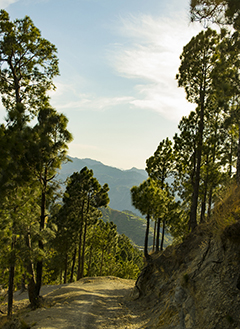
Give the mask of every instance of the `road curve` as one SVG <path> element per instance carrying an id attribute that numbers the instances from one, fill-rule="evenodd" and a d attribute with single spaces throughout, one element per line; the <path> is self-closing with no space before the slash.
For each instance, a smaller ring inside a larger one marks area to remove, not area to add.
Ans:
<path id="1" fill-rule="evenodd" d="M 85 278 L 77 282 L 61 286 L 56 289 L 44 296 L 45 300 L 47 301 L 46 305 L 53 305 L 50 307 L 44 307 L 28 313 L 24 315 L 24 321 L 28 324 L 36 329 L 112 329 L 141 328 L 141 320 L 138 314 L 133 314 L 127 307 L 125 302 L 129 297 L 135 284 L 135 280 L 126 280 L 114 277 L 95 277 L 93 278 Z"/>

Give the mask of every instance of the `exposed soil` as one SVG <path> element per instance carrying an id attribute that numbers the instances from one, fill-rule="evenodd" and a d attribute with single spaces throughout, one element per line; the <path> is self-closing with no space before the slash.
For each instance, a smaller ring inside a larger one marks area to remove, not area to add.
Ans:
<path id="1" fill-rule="evenodd" d="M 32 312 L 28 307 L 27 293 L 15 293 L 14 298 L 14 306 L 18 311 L 20 316 L 28 326 L 37 329 L 95 329 L 99 328 L 104 329 L 124 329 L 128 328 L 137 329 L 144 327 L 147 320 L 143 310 L 143 305 L 138 301 L 134 301 L 133 291 L 135 280 L 126 280 L 114 277 L 95 277 L 93 278 L 84 278 L 77 282 L 69 284 L 57 286 L 46 286 L 42 287 L 41 294 L 43 297 L 43 307 Z"/>

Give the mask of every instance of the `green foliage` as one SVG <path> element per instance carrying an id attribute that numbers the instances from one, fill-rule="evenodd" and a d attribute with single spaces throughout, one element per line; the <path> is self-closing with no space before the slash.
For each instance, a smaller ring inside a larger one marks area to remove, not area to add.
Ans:
<path id="1" fill-rule="evenodd" d="M 172 147 L 172 143 L 167 137 L 165 141 L 164 139 L 159 145 L 153 156 L 146 160 L 146 170 L 149 176 L 150 177 L 155 180 L 159 182 L 161 188 L 163 189 L 167 183 L 167 179 L 173 174 L 174 164 L 174 157 Z"/>
<path id="2" fill-rule="evenodd" d="M 63 200 L 63 205 L 53 217 L 53 222 L 58 226 L 58 230 L 55 242 L 55 247 L 58 252 L 64 253 L 65 261 L 61 262 L 61 268 L 65 273 L 64 281 L 66 282 L 68 269 L 70 265 L 69 260 L 69 256 L 73 263 L 70 281 L 73 281 L 75 266 L 76 257 L 78 262 L 77 267 L 77 280 L 84 276 L 85 266 L 86 264 L 85 259 L 87 250 L 87 239 L 92 227 L 102 215 L 101 211 L 98 209 L 101 207 L 106 207 L 109 202 L 108 193 L 109 188 L 107 184 L 101 186 L 97 179 L 93 175 L 93 171 L 88 169 L 86 166 L 79 173 L 75 172 L 70 176 Z M 96 245 L 92 245 L 92 249 L 96 249 Z M 105 253 L 104 247 L 102 247 L 102 252 Z M 104 237 L 108 240 L 109 236 Z M 106 228 L 106 233 L 109 231 Z M 97 243 L 100 243 L 99 238 Z M 100 230 L 97 226 L 96 229 Z"/>
<path id="3" fill-rule="evenodd" d="M 237 139 L 234 135 L 233 120 L 229 126 L 231 114 L 228 110 L 230 95 L 233 95 L 233 87 L 227 86 L 228 76 L 234 70 L 230 58 L 232 58 L 230 50 L 226 52 L 227 47 L 229 35 L 223 30 L 220 34 L 208 28 L 206 31 L 202 31 L 187 44 L 184 48 L 181 57 L 181 63 L 177 77 L 179 85 L 185 88 L 188 100 L 197 104 L 196 111 L 191 113 L 188 118 L 183 118 L 179 126 L 181 130 L 180 136 L 175 136 L 175 143 L 174 147 L 177 158 L 176 177 L 175 185 L 189 210 L 189 228 L 194 229 L 199 221 L 203 222 L 210 217 L 214 193 L 215 189 L 225 182 L 227 176 L 226 169 L 228 170 L 228 174 L 231 178 L 232 172 L 232 167 L 236 160 L 236 151 Z M 224 63 L 223 57 L 228 58 Z M 237 169 L 237 176 L 240 177 L 238 174 L 240 170 Z M 234 104 L 233 99 L 229 103 Z M 227 134 L 228 130 L 232 134 Z"/>
<path id="4" fill-rule="evenodd" d="M 184 87 L 188 101 L 197 104 L 200 108 L 203 101 L 205 105 L 208 99 L 212 92 L 212 80 L 211 75 L 214 68 L 216 64 L 217 59 L 216 52 L 220 39 L 220 35 L 218 35 L 216 31 L 209 28 L 205 31 L 200 32 L 197 36 L 192 38 L 190 42 L 183 48 L 183 51 L 180 57 L 181 61 L 181 64 L 179 68 L 179 73 L 176 77 L 178 81 L 178 85 L 181 87 Z"/>
<path id="5" fill-rule="evenodd" d="M 43 106 L 43 104 L 48 104 L 48 97 L 46 93 L 50 89 L 55 88 L 52 81 L 54 77 L 59 74 L 58 63 L 58 59 L 56 55 L 57 50 L 55 46 L 45 39 L 41 37 L 41 33 L 34 25 L 31 19 L 27 16 L 23 19 L 17 19 L 11 23 L 8 13 L 4 10 L 0 10 L 0 43 L 1 55 L 0 62 L 1 66 L 0 71 L 0 91 L 2 95 L 2 100 L 3 104 L 9 113 L 9 117 L 11 121 L 12 112 L 16 109 L 16 104 L 20 103 L 24 104 L 25 110 L 27 109 L 29 113 L 33 113 Z"/>
<path id="6" fill-rule="evenodd" d="M 138 186 L 133 186 L 131 190 L 132 202 L 135 207 L 144 215 L 146 215 L 147 222 L 146 229 L 144 249 L 144 255 L 147 260 L 148 257 L 148 240 L 150 221 L 151 216 L 156 220 L 165 216 L 167 212 L 167 205 L 169 200 L 167 191 L 160 188 L 158 182 L 150 178 L 149 178 Z M 165 222 L 164 220 L 163 227 L 164 227 Z"/>
<path id="7" fill-rule="evenodd" d="M 86 261 L 87 265 L 86 274 L 91 276 L 98 275 L 111 275 L 128 279 L 136 279 L 143 265 L 143 257 L 142 252 L 132 245 L 128 237 L 123 234 L 118 236 L 116 225 L 111 222 L 104 223 L 101 219 L 93 227 L 88 239 L 89 243 L 89 252 Z M 94 250 L 94 255 L 92 254 L 93 259 L 89 263 L 90 254 L 90 250 Z"/>
<path id="8" fill-rule="evenodd" d="M 58 230 L 54 244 L 56 252 L 53 256 L 53 261 L 49 263 L 48 269 L 52 271 L 52 278 L 56 278 L 63 271 L 65 271 L 65 282 L 78 279 L 80 271 L 82 276 L 109 275 L 113 275 L 130 278 L 136 277 L 139 272 L 139 267 L 142 260 L 141 253 L 131 245 L 130 240 L 126 237 L 120 238 L 117 233 L 116 225 L 111 222 L 104 222 L 97 218 L 103 215 L 98 209 L 100 206 L 103 212 L 109 200 L 107 195 L 108 187 L 105 183 L 103 188 L 93 176 L 93 171 L 84 167 L 80 173 L 75 173 L 69 178 L 67 188 L 63 200 L 63 206 L 59 208 L 59 212 L 54 208 L 55 213 L 52 221 L 57 224 Z M 58 261 L 60 252 L 64 255 L 67 263 L 62 260 Z"/>
<path id="9" fill-rule="evenodd" d="M 175 191 L 184 202 L 189 202 L 189 197 L 193 191 L 195 170 L 196 166 L 196 158 L 197 136 L 197 129 L 196 125 L 197 119 L 197 113 L 192 111 L 188 117 L 183 117 L 178 126 L 179 131 L 180 129 L 180 134 L 175 134 L 174 139 L 174 157 L 175 161 L 174 182 Z"/>
<path id="10" fill-rule="evenodd" d="M 13 294 L 13 274 L 15 268 L 16 280 L 22 275 L 19 271 L 28 272 L 29 295 L 32 305 L 37 301 L 41 285 L 43 260 L 47 256 L 43 247 L 53 239 L 54 232 L 47 222 L 47 209 L 54 198 L 54 192 L 56 185 L 53 179 L 62 162 L 66 159 L 67 144 L 72 138 L 67 129 L 67 118 L 50 107 L 47 92 L 54 87 L 52 80 L 58 73 L 58 60 L 56 54 L 56 47 L 41 37 L 41 33 L 34 25 L 29 17 L 11 22 L 6 11 L 0 10 L 0 48 L 1 52 L 0 65 L 0 92 L 2 96 L 2 102 L 7 111 L 7 124 L 0 127 L 0 141 L 3 151 L 0 158 L 0 195 L 1 199 L 0 212 L 0 223 L 5 244 L 3 248 L 6 254 L 6 260 L 3 265 L 5 269 L 10 266 L 12 276 L 9 285 L 9 295 Z M 8 316 L 12 311 L 12 305 L 9 304 Z M 31 119 L 35 119 L 34 123 Z"/>
<path id="11" fill-rule="evenodd" d="M 152 216 L 156 218 L 164 213 L 165 209 L 165 205 L 167 198 L 167 193 L 159 187 L 158 183 L 154 179 L 149 178 L 141 184 L 137 188 L 137 186 L 132 187 L 131 191 L 132 201 L 133 205 L 143 214 L 141 215 L 147 215 Z"/>
<path id="12" fill-rule="evenodd" d="M 95 223 L 89 226 L 86 238 L 85 250 L 84 267 L 83 275 L 86 276 L 109 276 L 108 275 L 126 278 L 136 279 L 143 266 L 143 257 L 142 252 L 132 245 L 128 237 L 124 235 L 118 235 L 116 225 L 111 222 L 104 223 L 102 220 L 98 220 Z M 51 273 L 48 277 L 50 280 L 52 277 L 53 282 L 57 282 L 61 276 L 61 265 L 64 271 L 64 263 L 58 261 L 59 249 L 53 256 L 53 257 L 46 267 L 46 273 Z M 71 276 L 70 269 L 73 264 L 73 258 L 69 257 L 67 281 L 69 281 Z M 75 264 L 73 277 L 73 281 L 77 279 L 78 266 Z M 68 248 L 69 255 L 73 255 L 73 251 L 71 252 Z"/>

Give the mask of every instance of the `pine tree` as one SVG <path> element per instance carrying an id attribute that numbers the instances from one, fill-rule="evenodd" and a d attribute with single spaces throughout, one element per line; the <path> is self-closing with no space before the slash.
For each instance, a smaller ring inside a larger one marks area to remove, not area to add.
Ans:
<path id="1" fill-rule="evenodd" d="M 180 56 L 181 62 L 179 69 L 179 74 L 177 74 L 178 85 L 185 88 L 188 101 L 198 104 L 196 109 L 198 122 L 197 127 L 196 159 L 196 167 L 194 179 L 194 185 L 190 212 L 189 227 L 193 230 L 197 224 L 197 211 L 199 192 L 202 158 L 204 126 L 209 102 L 210 103 L 214 93 L 213 77 L 212 76 L 218 57 L 216 56 L 217 48 L 219 43 L 220 37 L 216 32 L 210 29 L 206 29 L 208 30 L 200 32 L 197 36 L 192 38 L 190 42 L 184 47 L 182 55 Z"/>

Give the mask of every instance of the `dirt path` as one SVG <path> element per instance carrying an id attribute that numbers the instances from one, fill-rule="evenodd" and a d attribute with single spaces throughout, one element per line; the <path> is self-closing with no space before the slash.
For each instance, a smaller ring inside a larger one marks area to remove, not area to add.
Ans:
<path id="1" fill-rule="evenodd" d="M 25 322 L 36 329 L 100 329 L 123 329 L 130 328 L 135 329 L 143 328 L 145 322 L 144 315 L 141 310 L 135 307 L 129 307 L 133 303 L 130 297 L 135 281 L 131 280 L 126 280 L 113 277 L 97 277 L 95 278 L 85 278 L 75 283 L 59 286 L 53 286 L 43 287 L 42 295 L 48 291 L 48 294 L 44 296 L 45 303 L 45 307 L 32 311 L 27 311 L 22 316 Z M 23 295 L 15 296 L 15 300 L 19 302 L 26 302 Z"/>

